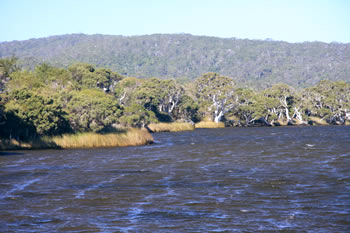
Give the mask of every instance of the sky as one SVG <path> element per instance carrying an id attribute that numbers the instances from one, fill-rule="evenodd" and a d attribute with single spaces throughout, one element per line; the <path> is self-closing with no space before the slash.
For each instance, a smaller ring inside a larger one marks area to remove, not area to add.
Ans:
<path id="1" fill-rule="evenodd" d="M 202 35 L 229 38 L 234 37 L 244 39 L 269 39 L 293 42 L 315 41 L 330 42 L 350 43 L 350 0 L 218 0 L 83 0 L 0 0 L 0 41 L 23 40 L 58 35 L 75 33 L 121 35 L 128 36 L 161 33 L 189 33 L 195 35 Z"/>

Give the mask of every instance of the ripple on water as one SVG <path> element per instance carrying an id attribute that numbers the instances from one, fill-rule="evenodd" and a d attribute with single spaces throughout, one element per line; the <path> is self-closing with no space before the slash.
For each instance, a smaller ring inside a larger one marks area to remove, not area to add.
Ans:
<path id="1" fill-rule="evenodd" d="M 0 156 L 0 232 L 49 232 L 53 230 L 73 232 L 137 232 L 141 231 L 160 232 L 257 232 L 275 231 L 308 232 L 347 232 L 350 225 L 349 215 L 350 197 L 350 136 L 348 127 L 273 127 L 269 128 L 236 128 L 213 130 L 206 129 L 174 134 L 168 133 L 153 134 L 156 144 L 141 147 L 111 148 L 84 150 L 32 151 L 14 156 Z"/>
<path id="2" fill-rule="evenodd" d="M 33 178 L 35 179 L 28 180 L 21 183 L 14 184 L 12 188 L 3 195 L 0 196 L 3 198 L 9 198 L 13 197 L 18 193 L 25 190 L 26 188 L 35 183 L 39 181 L 40 181 L 41 178 Z"/>

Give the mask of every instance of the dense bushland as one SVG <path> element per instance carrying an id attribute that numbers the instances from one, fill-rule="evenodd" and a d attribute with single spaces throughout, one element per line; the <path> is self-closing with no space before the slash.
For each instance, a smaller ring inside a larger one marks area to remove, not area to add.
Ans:
<path id="1" fill-rule="evenodd" d="M 78 63 L 72 65 L 67 68 L 59 68 L 44 64 L 36 66 L 34 70 L 30 71 L 18 68 L 16 58 L 0 59 L 1 96 L 0 115 L 0 135 L 2 139 L 23 141 L 36 139 L 46 136 L 53 136 L 71 133 L 91 132 L 103 134 L 126 128 L 141 128 L 151 126 L 157 131 L 155 123 L 162 122 L 186 122 L 192 124 L 203 121 L 221 122 L 227 126 L 287 125 L 298 124 L 348 124 L 350 120 L 350 84 L 343 81 L 332 81 L 322 80 L 315 86 L 303 89 L 296 89 L 286 84 L 276 84 L 269 88 L 259 91 L 249 88 L 242 88 L 231 78 L 215 73 L 205 73 L 192 82 L 181 84 L 173 80 L 160 79 L 156 78 L 144 79 L 123 76 L 106 68 L 97 68 L 90 64 Z M 212 127 L 213 125 L 201 123 L 197 127 Z M 171 132 L 170 126 L 158 125 L 158 130 L 162 126 Z"/>
<path id="2" fill-rule="evenodd" d="M 43 62 L 59 67 L 68 67 L 76 62 L 80 62 L 93 64 L 97 67 L 106 67 L 123 75 L 141 78 L 154 77 L 180 80 L 192 80 L 207 72 L 214 72 L 231 77 L 242 87 L 254 87 L 260 89 L 265 89 L 276 83 L 285 83 L 291 86 L 304 88 L 315 85 L 321 80 L 326 79 L 334 81 L 350 81 L 350 44 L 317 42 L 289 43 L 281 41 L 263 40 L 253 40 L 233 38 L 222 38 L 202 36 L 195 36 L 188 34 L 159 34 L 127 37 L 123 36 L 72 34 L 20 41 L 4 42 L 0 44 L 0 58 L 7 57 L 14 55 L 18 57 L 20 64 L 32 69 Z"/>

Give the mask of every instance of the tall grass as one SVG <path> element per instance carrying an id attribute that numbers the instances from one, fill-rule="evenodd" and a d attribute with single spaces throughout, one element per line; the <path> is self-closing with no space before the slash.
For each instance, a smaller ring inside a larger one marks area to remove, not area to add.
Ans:
<path id="1" fill-rule="evenodd" d="M 153 137 L 147 130 L 143 129 L 130 129 L 125 132 L 121 133 L 110 133 L 106 134 L 90 133 L 82 133 L 59 136 L 51 137 L 45 137 L 38 139 L 26 142 L 20 142 L 14 139 L 8 140 L 0 140 L 0 150 L 9 150 L 32 149 L 53 149 L 64 148 L 62 149 L 71 148 L 87 148 L 108 147 L 135 146 L 149 144 L 153 142 Z"/>
<path id="2" fill-rule="evenodd" d="M 25 142 L 16 140 L 14 139 L 6 139 L 0 140 L 0 150 L 17 150 L 36 149 L 58 149 L 59 147 L 53 141 L 48 138 L 44 137 L 46 138 L 39 138 L 30 140 Z"/>
<path id="3" fill-rule="evenodd" d="M 52 139 L 59 147 L 64 148 L 85 148 L 108 147 L 135 146 L 149 144 L 153 142 L 153 138 L 151 134 L 147 130 L 135 129 L 130 129 L 124 133 L 110 133 L 106 134 L 88 133 L 82 133 L 70 135 L 64 135 L 61 137 L 53 137 Z"/>
<path id="4" fill-rule="evenodd" d="M 217 123 L 212 121 L 202 121 L 200 122 L 196 124 L 195 123 L 195 128 L 224 128 L 225 126 L 226 125 L 222 122 Z"/>
<path id="5" fill-rule="evenodd" d="M 190 131 L 195 129 L 193 125 L 189 123 L 175 122 L 171 123 L 153 123 L 149 125 L 148 124 L 148 128 L 154 132 L 171 132 L 186 131 Z"/>

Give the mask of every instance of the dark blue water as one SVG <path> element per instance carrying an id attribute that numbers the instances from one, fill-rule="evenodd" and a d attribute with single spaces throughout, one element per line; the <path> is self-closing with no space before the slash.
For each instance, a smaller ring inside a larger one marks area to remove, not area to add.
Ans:
<path id="1" fill-rule="evenodd" d="M 153 134 L 156 143 L 150 146 L 85 150 L 57 150 L 1 152 L 0 159 L 0 232 L 193 232 L 263 232 L 267 231 L 296 232 L 350 232 L 350 127 L 275 127 L 273 128 L 243 128 L 205 129 L 188 132 Z"/>

